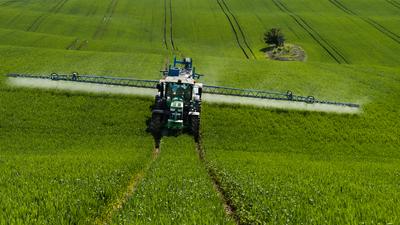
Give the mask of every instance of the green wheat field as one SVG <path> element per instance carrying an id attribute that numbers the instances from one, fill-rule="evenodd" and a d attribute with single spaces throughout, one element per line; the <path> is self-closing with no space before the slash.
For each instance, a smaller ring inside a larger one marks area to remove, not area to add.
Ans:
<path id="1" fill-rule="evenodd" d="M 0 224 L 333 224 L 400 224 L 400 0 L 108 0 L 0 0 Z M 362 108 L 360 114 L 343 114 L 296 111 L 223 104 L 203 104 L 201 124 L 201 149 L 189 135 L 162 138 L 159 156 L 153 156 L 154 140 L 146 130 L 153 98 L 19 88 L 8 84 L 7 73 L 49 74 L 53 72 L 89 74 L 150 79 L 158 79 L 166 60 L 174 57 L 192 57 L 198 72 L 206 75 L 200 79 L 206 84 L 281 91 L 290 90 L 299 95 L 312 95 L 320 99 L 360 103 Z M 305 62 L 272 61 L 265 56 L 263 33 L 274 26 L 282 29 L 288 42 L 302 47 L 308 56 Z"/>

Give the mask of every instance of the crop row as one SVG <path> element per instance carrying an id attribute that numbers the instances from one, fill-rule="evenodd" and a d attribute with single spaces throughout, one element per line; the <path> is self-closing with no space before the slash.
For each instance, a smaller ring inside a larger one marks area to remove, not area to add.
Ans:
<path id="1" fill-rule="evenodd" d="M 400 172 L 398 147 L 400 143 L 399 134 L 400 124 L 397 118 L 400 112 L 397 107 L 400 87 L 394 71 L 381 69 L 375 71 L 368 69 L 363 70 L 364 76 L 357 76 L 358 83 L 351 86 L 358 92 L 365 92 L 371 101 L 363 105 L 363 112 L 359 115 L 341 115 L 321 113 L 278 110 L 268 110 L 250 107 L 226 105 L 204 105 L 203 109 L 206 113 L 202 116 L 203 134 L 203 147 L 212 173 L 221 185 L 222 190 L 235 209 L 235 214 L 242 223 L 269 224 L 352 224 L 399 223 L 399 213 L 397 205 L 400 199 L 398 190 Z"/>
<path id="2" fill-rule="evenodd" d="M 232 221 L 226 215 L 221 200 L 213 187 L 212 182 L 198 156 L 195 147 L 193 139 L 188 136 L 176 137 L 166 137 L 162 139 L 160 155 L 158 159 L 154 162 L 136 191 L 120 212 L 113 217 L 113 223 L 118 224 L 232 224 Z"/>
<path id="3" fill-rule="evenodd" d="M 0 224 L 85 224 L 93 221 L 107 211 L 111 203 L 116 201 L 126 189 L 129 181 L 146 166 L 150 159 L 154 141 L 145 133 L 145 112 L 140 109 L 151 102 L 146 100 L 85 95 L 65 93 L 14 89 L 0 84 L 0 171 L 0 212 Z"/>
<path id="4" fill-rule="evenodd" d="M 378 223 L 385 224 L 398 224 L 399 220 L 398 202 L 400 197 L 398 192 L 400 171 L 398 159 L 392 160 L 383 160 L 377 159 L 362 161 L 353 160 L 349 158 L 343 159 L 327 159 L 298 154 L 263 153 L 259 152 L 253 153 L 238 151 L 215 151 L 210 154 L 210 164 L 227 197 L 235 207 L 235 213 L 242 224 L 374 224 Z"/>

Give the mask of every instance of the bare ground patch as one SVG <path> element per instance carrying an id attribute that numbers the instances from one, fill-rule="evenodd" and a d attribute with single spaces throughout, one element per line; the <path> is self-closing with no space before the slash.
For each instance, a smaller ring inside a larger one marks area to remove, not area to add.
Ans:
<path id="1" fill-rule="evenodd" d="M 279 47 L 277 47 L 273 46 L 262 49 L 265 53 L 267 57 L 273 60 L 284 61 L 306 61 L 307 57 L 307 56 L 304 50 L 300 46 L 292 44 L 285 44 L 285 46 Z"/>

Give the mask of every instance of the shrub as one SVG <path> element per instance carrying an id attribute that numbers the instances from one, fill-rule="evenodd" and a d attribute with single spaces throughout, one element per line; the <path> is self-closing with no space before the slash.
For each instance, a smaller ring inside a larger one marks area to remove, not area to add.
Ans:
<path id="1" fill-rule="evenodd" d="M 271 45 L 280 46 L 284 46 L 285 38 L 283 33 L 282 32 L 279 28 L 272 28 L 264 34 L 264 40 L 266 44 Z"/>

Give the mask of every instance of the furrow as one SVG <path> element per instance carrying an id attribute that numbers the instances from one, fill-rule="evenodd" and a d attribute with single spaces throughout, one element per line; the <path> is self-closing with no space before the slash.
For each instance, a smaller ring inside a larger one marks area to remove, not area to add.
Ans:
<path id="1" fill-rule="evenodd" d="M 221 185 L 220 181 L 216 175 L 215 171 L 209 165 L 205 157 L 205 153 L 201 143 L 201 136 L 198 142 L 196 142 L 196 151 L 198 152 L 200 161 L 202 162 L 207 172 L 213 183 L 213 186 L 215 190 L 220 198 L 224 206 L 225 212 L 226 214 L 234 220 L 236 224 L 241 224 L 240 219 L 236 213 L 236 208 L 233 204 L 233 202 L 229 199 Z"/>
<path id="2" fill-rule="evenodd" d="M 172 0 L 169 1 L 169 5 L 170 21 L 170 40 L 173 51 L 174 50 L 176 49 L 174 42 L 173 35 L 173 20 L 172 5 Z"/>
<path id="3" fill-rule="evenodd" d="M 340 64 L 344 63 L 348 64 L 349 62 L 337 49 L 334 45 L 330 43 L 325 39 L 314 29 L 303 19 L 298 15 L 294 13 L 290 10 L 281 2 L 277 0 L 272 0 L 275 5 L 283 12 L 287 14 L 305 31 L 310 35 L 315 42 L 327 52 L 330 57 L 338 63 Z"/>
<path id="4" fill-rule="evenodd" d="M 104 34 L 106 30 L 109 23 L 110 23 L 115 11 L 116 7 L 118 3 L 118 0 L 111 0 L 111 1 L 108 7 L 101 23 L 100 23 L 93 36 L 93 39 L 97 39 L 102 37 Z"/>
<path id="5" fill-rule="evenodd" d="M 223 4 L 227 10 L 227 11 L 232 17 L 236 24 L 241 35 L 245 45 L 255 59 L 256 59 L 256 57 L 249 44 L 248 43 L 246 36 L 243 30 L 236 17 L 232 12 L 225 1 L 226 0 L 221 0 Z"/>
<path id="6" fill-rule="evenodd" d="M 221 0 L 216 0 L 219 6 L 223 13 L 226 17 L 230 25 L 235 37 L 237 43 L 239 48 L 240 48 L 243 53 L 248 60 L 249 58 L 249 57 L 245 50 L 241 44 L 239 39 L 238 34 L 233 24 L 231 19 L 225 10 L 220 1 Z"/>
<path id="7" fill-rule="evenodd" d="M 350 15 L 355 16 L 359 18 L 373 27 L 378 31 L 384 35 L 391 39 L 397 43 L 400 44 L 400 36 L 393 32 L 388 29 L 377 22 L 369 18 L 367 18 L 360 16 L 350 9 L 348 8 L 342 3 L 338 0 L 329 0 L 331 3 L 339 9 L 346 13 Z"/>

